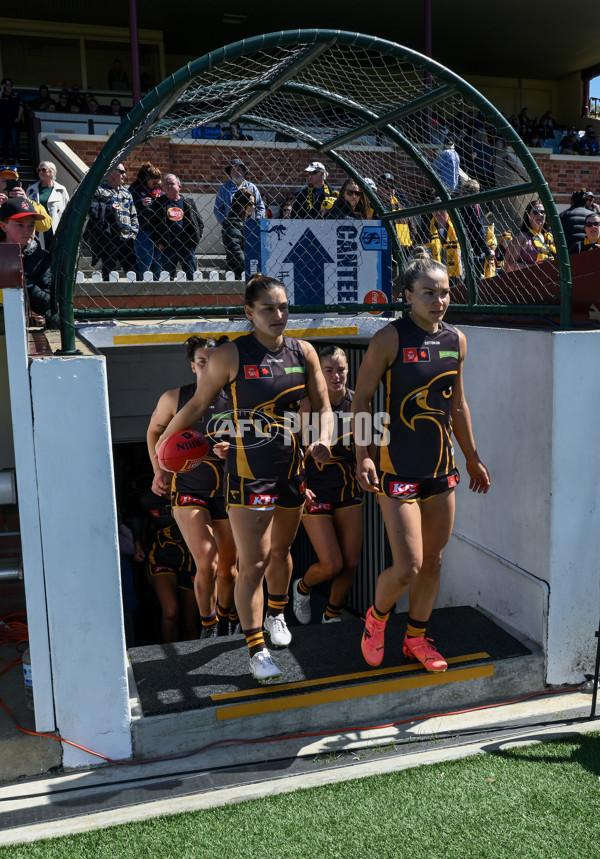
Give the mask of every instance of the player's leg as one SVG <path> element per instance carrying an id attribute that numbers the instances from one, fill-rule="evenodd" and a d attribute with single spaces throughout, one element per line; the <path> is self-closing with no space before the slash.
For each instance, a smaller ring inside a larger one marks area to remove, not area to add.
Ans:
<path id="1" fill-rule="evenodd" d="M 270 636 L 271 642 L 275 647 L 287 647 L 291 641 L 291 635 L 284 617 L 284 610 L 289 598 L 288 593 L 292 571 L 291 548 L 297 532 L 303 507 L 290 508 L 286 507 L 276 507 L 271 530 L 269 562 L 265 574 L 268 590 L 268 603 L 264 625 Z"/>
<path id="2" fill-rule="evenodd" d="M 411 584 L 421 567 L 422 559 L 421 512 L 417 502 L 403 502 L 380 495 L 379 500 L 392 555 L 392 565 L 382 572 L 377 583 L 374 604 L 367 612 L 361 647 L 364 659 L 374 667 L 381 663 L 384 653 L 385 625 L 396 602 Z"/>
<path id="3" fill-rule="evenodd" d="M 317 555 L 318 560 L 309 567 L 301 578 L 294 581 L 292 591 L 294 615 L 301 624 L 308 624 L 311 620 L 311 609 L 310 594 L 312 587 L 324 581 L 330 580 L 339 573 L 342 567 L 342 554 L 334 526 L 332 515 L 312 514 L 305 513 L 301 519 L 304 528 Z"/>
<path id="4" fill-rule="evenodd" d="M 431 640 L 426 638 L 426 628 L 434 608 L 439 590 L 443 551 L 451 535 L 454 518 L 455 504 L 454 489 L 420 502 L 421 512 L 423 551 L 423 561 L 420 569 L 410 588 L 409 595 L 409 618 L 403 646 L 404 654 L 412 659 L 418 659 L 428 671 L 443 672 L 447 667 L 447 662 L 432 645 Z"/>
<path id="5" fill-rule="evenodd" d="M 177 587 L 177 580 L 175 572 L 167 573 L 150 574 L 151 583 L 159 601 L 161 612 L 161 633 L 163 642 L 168 643 L 178 641 L 178 615 L 179 611 Z"/>
<path id="6" fill-rule="evenodd" d="M 341 615 L 341 609 L 353 584 L 363 543 L 363 509 L 361 504 L 356 506 L 339 508 L 334 509 L 333 523 L 342 554 L 342 567 L 331 583 L 329 602 L 325 614 L 325 620 Z"/>
<path id="7" fill-rule="evenodd" d="M 195 593 L 193 588 L 182 588 L 178 588 L 181 609 L 180 610 L 183 628 L 182 632 L 185 640 L 194 640 L 198 638 L 199 630 L 199 612 Z"/>
<path id="8" fill-rule="evenodd" d="M 234 590 L 238 573 L 237 566 L 237 552 L 230 521 L 226 519 L 213 519 L 213 531 L 218 550 L 217 569 L 217 588 L 218 612 L 226 618 L 227 634 L 229 630 L 229 617 L 234 606 Z"/>
<path id="9" fill-rule="evenodd" d="M 213 532 L 212 522 L 209 512 L 203 508 L 189 508 L 173 507 L 172 512 L 186 544 L 193 557 L 196 569 L 196 574 L 194 580 L 194 588 L 199 609 L 204 625 L 206 620 L 214 615 L 216 623 L 217 546 Z"/>

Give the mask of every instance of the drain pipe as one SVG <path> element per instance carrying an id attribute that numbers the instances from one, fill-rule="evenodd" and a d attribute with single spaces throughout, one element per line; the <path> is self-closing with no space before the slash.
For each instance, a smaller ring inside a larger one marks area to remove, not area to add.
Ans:
<path id="1" fill-rule="evenodd" d="M 21 561 L 9 560 L 4 561 L 0 561 L 0 583 L 7 581 L 18 581 L 23 580 L 23 569 Z"/>
<path id="2" fill-rule="evenodd" d="M 5 470 L 0 470 L 0 506 L 15 504 L 17 499 L 16 490 L 16 482 L 14 469 L 9 469 Z"/>
<path id="3" fill-rule="evenodd" d="M 17 498 L 15 473 L 14 469 L 0 470 L 0 506 L 15 505 Z M 4 581 L 23 580 L 23 571 L 22 562 L 14 559 L 9 559 L 5 560 L 0 560 L 0 583 Z M 0 532 L 0 536 L 17 536 L 21 533 L 16 531 L 14 532 Z"/>

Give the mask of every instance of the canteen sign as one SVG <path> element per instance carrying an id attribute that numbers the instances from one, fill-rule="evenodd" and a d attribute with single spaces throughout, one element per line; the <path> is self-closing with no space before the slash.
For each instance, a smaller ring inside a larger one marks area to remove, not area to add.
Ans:
<path id="1" fill-rule="evenodd" d="M 379 220 L 260 219 L 246 221 L 245 228 L 246 277 L 259 271 L 282 282 L 286 287 L 291 304 L 302 305 L 372 303 L 391 303 L 392 275 L 392 260 L 390 238 Z"/>

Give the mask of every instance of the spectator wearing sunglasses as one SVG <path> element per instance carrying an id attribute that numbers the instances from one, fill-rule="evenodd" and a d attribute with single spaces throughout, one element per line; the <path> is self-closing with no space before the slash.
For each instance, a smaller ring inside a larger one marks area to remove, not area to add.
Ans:
<path id="1" fill-rule="evenodd" d="M 105 179 L 96 192 L 91 204 L 88 221 L 83 236 L 91 249 L 93 265 L 100 259 L 103 280 L 108 280 L 110 271 L 135 271 L 137 262 L 134 241 L 139 229 L 137 212 L 130 191 L 124 187 L 126 172 L 124 165 L 120 163 L 106 175 Z"/>
<path id="2" fill-rule="evenodd" d="M 341 188 L 339 195 L 331 207 L 325 211 L 324 217 L 327 219 L 364 219 L 368 217 L 369 207 L 364 193 L 354 179 L 346 179 Z"/>
<path id="3" fill-rule="evenodd" d="M 588 192 L 586 188 L 580 188 L 572 193 L 571 198 L 571 206 L 559 214 L 565 235 L 567 248 L 570 248 L 579 242 L 583 242 L 586 237 L 584 226 L 587 217 L 590 213 L 590 209 L 585 206 L 588 199 Z"/>
<path id="4" fill-rule="evenodd" d="M 573 254 L 596 249 L 600 250 L 600 215 L 592 211 L 587 217 L 584 224 L 585 234 L 585 240 L 576 243 L 569 248 L 569 253 Z"/>
<path id="5" fill-rule="evenodd" d="M 555 258 L 556 251 L 552 234 L 548 231 L 545 208 L 540 199 L 533 199 L 527 206 L 522 222 L 520 231 L 508 247 L 506 258 L 506 266 L 508 270 Z"/>

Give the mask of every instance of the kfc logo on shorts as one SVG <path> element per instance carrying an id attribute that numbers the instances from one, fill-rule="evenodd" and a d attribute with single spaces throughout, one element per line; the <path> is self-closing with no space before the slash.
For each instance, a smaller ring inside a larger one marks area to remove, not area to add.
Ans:
<path id="1" fill-rule="evenodd" d="M 186 506 L 191 504 L 203 506 L 206 506 L 206 502 L 202 499 L 194 496 L 188 495 L 182 495 L 179 499 L 179 506 Z"/>
<path id="2" fill-rule="evenodd" d="M 456 475 L 452 475 L 448 476 L 448 486 L 450 487 L 454 487 L 458 485 L 458 479 Z"/>
<path id="3" fill-rule="evenodd" d="M 429 362 L 430 360 L 429 347 L 422 347 L 420 348 L 403 348 L 403 362 L 408 363 Z"/>
<path id="4" fill-rule="evenodd" d="M 270 506 L 275 504 L 278 499 L 278 495 L 250 495 L 250 506 Z"/>
<path id="5" fill-rule="evenodd" d="M 332 511 L 332 503 L 320 502 L 318 503 L 312 503 L 308 505 L 308 512 L 313 513 L 321 511 Z"/>
<path id="6" fill-rule="evenodd" d="M 406 483 L 392 482 L 390 488 L 390 496 L 407 496 L 416 493 L 418 489 L 418 483 Z"/>
<path id="7" fill-rule="evenodd" d="M 173 567 L 157 565 L 152 566 L 152 571 L 154 574 L 163 573 L 174 573 Z"/>

